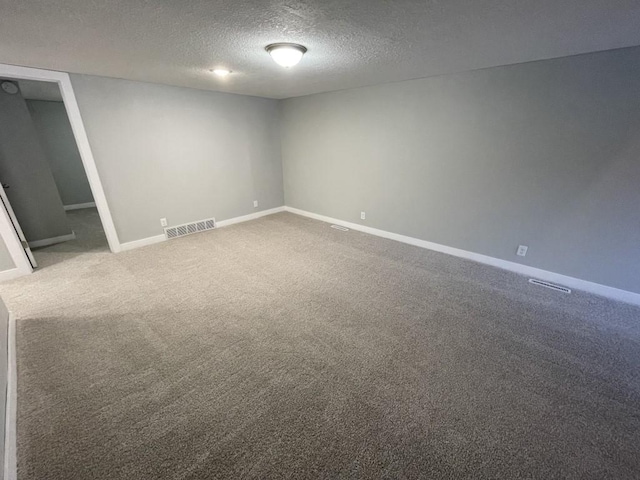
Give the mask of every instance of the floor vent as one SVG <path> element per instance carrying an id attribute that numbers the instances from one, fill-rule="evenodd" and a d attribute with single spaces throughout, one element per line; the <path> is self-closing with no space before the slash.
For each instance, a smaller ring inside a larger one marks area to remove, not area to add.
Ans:
<path id="1" fill-rule="evenodd" d="M 171 239 L 204 231 L 214 229 L 216 225 L 215 223 L 215 219 L 212 218 L 199 221 L 181 225 L 176 226 L 168 227 L 164 229 L 165 233 L 167 239 Z"/>
<path id="2" fill-rule="evenodd" d="M 529 279 L 529 283 L 531 283 L 537 285 L 557 291 L 565 293 L 571 293 L 570 289 L 562 286 L 539 280 L 535 279 Z"/>
<path id="3" fill-rule="evenodd" d="M 331 228 L 342 231 L 349 231 L 349 229 L 345 227 L 338 225 L 334 225 L 336 224 L 332 225 L 331 224 Z"/>

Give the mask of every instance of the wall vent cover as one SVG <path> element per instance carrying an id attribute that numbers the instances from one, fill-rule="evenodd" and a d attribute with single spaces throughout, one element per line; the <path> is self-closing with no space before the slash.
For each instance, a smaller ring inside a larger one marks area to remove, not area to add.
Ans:
<path id="1" fill-rule="evenodd" d="M 570 289 L 563 286 L 558 285 L 551 283 L 535 279 L 529 279 L 529 283 L 551 289 L 557 291 L 565 293 L 571 293 Z"/>
<path id="2" fill-rule="evenodd" d="M 333 224 L 332 226 L 331 224 L 331 228 L 342 231 L 348 231 L 350 230 L 346 227 L 338 225 Z"/>
<path id="3" fill-rule="evenodd" d="M 171 227 L 166 227 L 164 230 L 166 238 L 169 239 L 180 237 L 208 230 L 214 229 L 216 226 L 214 218 L 203 220 Z"/>

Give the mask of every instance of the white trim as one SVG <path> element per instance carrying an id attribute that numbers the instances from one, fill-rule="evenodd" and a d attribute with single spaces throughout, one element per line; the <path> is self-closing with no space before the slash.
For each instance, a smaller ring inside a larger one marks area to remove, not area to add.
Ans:
<path id="1" fill-rule="evenodd" d="M 63 72 L 52 71 L 4 64 L 0 64 L 0 77 L 18 79 L 54 82 L 58 84 L 84 167 L 109 246 L 112 252 L 120 252 L 120 245 L 117 234 L 91 149 L 69 75 Z M 9 244 L 14 242 L 1 234 L 11 253 L 15 263 L 20 263 L 18 256 L 27 258 L 23 250 L 22 253 L 14 252 Z M 0 230 L 4 221 L 0 216 Z"/>
<path id="2" fill-rule="evenodd" d="M 5 433 L 4 469 L 3 476 L 4 480 L 16 480 L 17 477 L 17 381 L 16 343 L 15 326 L 15 317 L 9 312 L 7 343 L 7 396 L 5 418 Z"/>
<path id="3" fill-rule="evenodd" d="M 2 271 L 0 271 L 0 282 L 8 281 L 25 275 L 25 272 L 17 268 L 13 268 L 8 270 Z"/>
<path id="4" fill-rule="evenodd" d="M 95 203 L 98 210 L 99 214 L 108 243 L 112 252 L 116 252 L 120 251 L 120 244 L 115 227 L 93 155 L 82 119 L 73 88 L 68 74 L 64 73 L 59 82 L 60 88 L 65 106 L 74 134 L 87 176 Z"/>
<path id="5" fill-rule="evenodd" d="M 427 241 L 370 227 L 325 216 L 290 207 L 285 207 L 285 211 L 329 223 L 340 225 L 355 230 L 427 249 L 474 261 L 520 274 L 559 284 L 570 288 L 579 290 L 636 305 L 640 305 L 640 294 L 576 278 L 512 262 Z"/>
<path id="6" fill-rule="evenodd" d="M 260 218 L 266 216 L 285 211 L 286 207 L 282 206 L 250 214 L 216 222 L 216 227 L 226 227 L 231 225 L 248 221 Z"/>
<path id="7" fill-rule="evenodd" d="M 35 248 L 53 245 L 59 243 L 66 242 L 64 241 L 74 240 L 76 237 L 75 232 L 71 231 L 73 232 L 70 234 L 44 239 L 28 242 L 29 248 Z"/>
<path id="8" fill-rule="evenodd" d="M 85 203 L 67 205 L 64 205 L 64 210 L 67 211 L 81 209 L 96 207 L 96 203 L 94 202 L 89 202 Z"/>
<path id="9" fill-rule="evenodd" d="M 235 224 L 252 220 L 269 215 L 285 211 L 285 207 L 283 206 L 246 215 L 225 220 L 218 222 L 216 220 L 216 228 L 220 228 L 229 226 Z M 121 244 L 121 250 L 126 251 L 162 242 L 168 240 L 164 234 L 151 237 L 149 237 Z M 214 231 L 214 229 L 206 231 Z"/>
<path id="10" fill-rule="evenodd" d="M 166 237 L 163 233 L 163 235 L 159 235 L 129 242 L 121 244 L 121 251 L 126 251 L 166 241 Z"/>
<path id="11" fill-rule="evenodd" d="M 5 207 L 0 205 L 0 234 L 16 267 L 3 273 L 1 280 L 7 280 L 32 273 L 33 269 L 11 220 L 8 212 Z"/>

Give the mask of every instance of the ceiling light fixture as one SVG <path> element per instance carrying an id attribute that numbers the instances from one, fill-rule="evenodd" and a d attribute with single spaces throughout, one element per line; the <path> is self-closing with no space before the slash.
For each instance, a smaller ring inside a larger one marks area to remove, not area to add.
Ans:
<path id="1" fill-rule="evenodd" d="M 288 68 L 297 65 L 307 51 L 307 48 L 299 44 L 287 43 L 275 43 L 267 46 L 266 50 L 271 56 L 276 63 L 286 68 Z"/>
<path id="2" fill-rule="evenodd" d="M 221 77 L 225 77 L 229 75 L 232 72 L 229 70 L 220 68 L 216 68 L 218 69 L 211 70 L 214 74 Z"/>

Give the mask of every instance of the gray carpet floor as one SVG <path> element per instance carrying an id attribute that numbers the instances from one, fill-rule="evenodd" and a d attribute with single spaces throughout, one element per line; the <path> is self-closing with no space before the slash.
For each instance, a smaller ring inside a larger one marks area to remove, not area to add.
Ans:
<path id="1" fill-rule="evenodd" d="M 37 251 L 42 268 L 33 275 L 0 285 L 0 293 L 17 317 L 19 480 L 350 478 L 438 479 L 640 479 L 640 309 L 577 292 L 568 296 L 530 285 L 526 278 L 471 262 L 355 232 L 340 232 L 323 223 L 284 213 L 115 255 L 94 237 Z"/>

